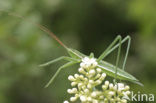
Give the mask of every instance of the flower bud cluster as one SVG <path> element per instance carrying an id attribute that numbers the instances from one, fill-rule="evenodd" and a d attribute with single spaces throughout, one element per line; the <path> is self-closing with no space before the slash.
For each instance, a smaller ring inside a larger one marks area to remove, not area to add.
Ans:
<path id="1" fill-rule="evenodd" d="M 70 94 L 75 95 L 69 99 L 71 100 L 69 101 L 73 102 L 79 100 L 81 101 L 81 103 L 118 103 L 127 103 L 127 100 L 123 98 L 122 97 L 130 94 L 130 90 L 129 92 L 130 87 L 128 86 L 126 86 L 122 83 L 112 84 L 114 83 L 109 83 L 109 81 L 105 81 L 105 83 L 104 80 L 106 76 L 106 74 L 102 72 L 103 71 L 99 68 L 97 68 L 98 62 L 97 64 L 96 59 L 92 58 L 85 57 L 80 64 L 80 68 L 78 69 L 79 73 L 80 74 L 75 74 L 74 76 L 70 75 L 68 78 L 71 82 L 72 89 L 68 89 L 67 92 Z M 101 85 L 101 90 L 97 89 L 97 86 Z M 69 103 L 68 101 L 64 101 L 64 103 Z M 104 82 L 104 84 L 102 83 Z"/>

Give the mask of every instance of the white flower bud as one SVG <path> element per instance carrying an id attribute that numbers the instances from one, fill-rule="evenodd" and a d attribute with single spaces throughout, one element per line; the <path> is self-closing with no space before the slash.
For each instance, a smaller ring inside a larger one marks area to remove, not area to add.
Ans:
<path id="1" fill-rule="evenodd" d="M 80 67 L 84 68 L 85 67 L 85 63 L 81 62 L 83 63 L 80 63 Z"/>
<path id="2" fill-rule="evenodd" d="M 78 83 L 78 87 L 80 88 L 84 85 L 82 83 Z"/>
<path id="3" fill-rule="evenodd" d="M 103 71 L 99 68 L 96 69 L 98 73 L 101 73 Z"/>
<path id="4" fill-rule="evenodd" d="M 94 69 L 90 70 L 89 73 L 90 75 L 94 75 L 96 73 Z"/>
<path id="5" fill-rule="evenodd" d="M 117 91 L 117 86 L 116 84 L 113 88 L 114 91 Z"/>
<path id="6" fill-rule="evenodd" d="M 69 77 L 68 75 L 68 80 L 73 81 L 75 81 L 75 79 L 71 74 Z"/>
<path id="7" fill-rule="evenodd" d="M 82 75 L 79 76 L 80 79 L 84 80 L 84 76 Z"/>
<path id="8" fill-rule="evenodd" d="M 75 78 L 79 78 L 79 74 L 75 74 L 74 76 Z"/>
<path id="9" fill-rule="evenodd" d="M 63 103 L 70 103 L 68 101 L 64 101 Z"/>
<path id="10" fill-rule="evenodd" d="M 71 86 L 76 86 L 77 84 L 77 82 L 73 82 L 72 81 Z"/>
<path id="11" fill-rule="evenodd" d="M 86 87 L 84 84 L 82 87 L 83 90 L 87 88 Z"/>
<path id="12" fill-rule="evenodd" d="M 87 98 L 84 96 L 80 96 L 80 100 L 83 102 L 86 102 Z"/>
<path id="13" fill-rule="evenodd" d="M 90 92 L 88 91 L 90 90 L 86 89 L 83 91 L 87 94 Z"/>
<path id="14" fill-rule="evenodd" d="M 84 78 L 84 81 L 88 81 L 88 79 L 86 78 Z"/>
<path id="15" fill-rule="evenodd" d="M 87 85 L 87 89 L 88 87 L 89 89 L 93 87 L 92 86 L 90 83 Z"/>
<path id="16" fill-rule="evenodd" d="M 71 97 L 70 100 L 71 101 L 73 102 L 77 100 L 77 97 Z"/>
<path id="17" fill-rule="evenodd" d="M 117 100 L 118 101 L 122 100 L 118 97 Z"/>
<path id="18" fill-rule="evenodd" d="M 104 99 L 104 96 L 102 95 L 98 98 L 103 99 Z"/>
<path id="19" fill-rule="evenodd" d="M 77 93 L 77 88 L 73 88 L 72 91 L 72 93 Z"/>
<path id="20" fill-rule="evenodd" d="M 104 100 L 104 103 L 108 101 L 108 99 L 106 97 Z"/>
<path id="21" fill-rule="evenodd" d="M 93 63 L 93 67 L 96 67 L 98 64 L 99 63 L 95 62 Z"/>
<path id="22" fill-rule="evenodd" d="M 122 93 L 120 89 L 118 89 L 117 93 L 118 91 L 118 94 L 121 94 Z"/>
<path id="23" fill-rule="evenodd" d="M 96 74 L 95 79 L 97 79 L 101 77 L 101 74 L 97 73 L 99 74 Z"/>
<path id="24" fill-rule="evenodd" d="M 102 89 L 105 90 L 106 90 L 108 86 L 104 85 L 102 85 Z"/>
<path id="25" fill-rule="evenodd" d="M 94 93 L 91 93 L 91 96 L 95 98 L 97 96 L 96 92 L 92 92 Z"/>
<path id="26" fill-rule="evenodd" d="M 110 90 L 109 95 L 113 96 L 115 94 L 112 90 L 111 92 Z"/>
<path id="27" fill-rule="evenodd" d="M 105 85 L 108 86 L 109 85 L 109 81 L 105 81 Z"/>
<path id="28" fill-rule="evenodd" d="M 79 68 L 78 71 L 81 73 L 85 74 L 85 72 L 83 68 Z"/>
<path id="29" fill-rule="evenodd" d="M 98 100 L 93 100 L 93 103 L 98 103 Z"/>
<path id="30" fill-rule="evenodd" d="M 102 77 L 106 78 L 104 77 L 106 77 L 106 73 L 102 73 Z"/>
<path id="31" fill-rule="evenodd" d="M 82 60 L 82 62 L 88 62 L 89 60 L 89 58 L 88 57 L 84 57 Z"/>
<path id="32" fill-rule="evenodd" d="M 87 97 L 87 101 L 91 102 L 92 100 L 92 98 L 91 97 Z"/>
<path id="33" fill-rule="evenodd" d="M 107 74 L 103 73 L 100 78 L 100 80 L 102 80 L 103 81 L 106 76 L 106 75 Z"/>
<path id="34" fill-rule="evenodd" d="M 72 94 L 72 91 L 73 90 L 69 89 L 66 91 L 70 94 Z"/>
<path id="35" fill-rule="evenodd" d="M 124 84 L 122 83 L 118 83 L 118 90 L 122 90 L 121 91 L 125 89 L 124 86 Z"/>
<path id="36" fill-rule="evenodd" d="M 96 83 L 96 85 L 98 85 L 102 83 L 102 81 L 101 80 L 97 80 Z"/>
<path id="37" fill-rule="evenodd" d="M 126 91 L 126 94 L 129 95 L 130 95 L 131 92 L 130 91 Z"/>
<path id="38" fill-rule="evenodd" d="M 125 86 L 125 90 L 129 90 L 131 88 L 129 86 Z"/>
<path id="39" fill-rule="evenodd" d="M 95 82 L 93 80 L 89 80 L 89 83 L 92 84 Z"/>
<path id="40" fill-rule="evenodd" d="M 113 99 L 114 98 L 110 99 L 111 103 L 114 103 L 116 101 Z"/>
<path id="41" fill-rule="evenodd" d="M 91 58 L 90 61 L 92 63 L 96 62 L 96 59 L 95 58 Z"/>
<path id="42" fill-rule="evenodd" d="M 113 84 L 111 82 L 109 85 L 110 90 L 111 89 L 113 89 Z"/>
<path id="43" fill-rule="evenodd" d="M 127 103 L 127 101 L 128 100 L 125 99 L 121 100 L 121 103 Z"/>

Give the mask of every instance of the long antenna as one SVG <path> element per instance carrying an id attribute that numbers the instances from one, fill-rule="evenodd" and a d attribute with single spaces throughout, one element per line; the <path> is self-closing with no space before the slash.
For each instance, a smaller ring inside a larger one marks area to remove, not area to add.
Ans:
<path id="1" fill-rule="evenodd" d="M 67 49 L 67 46 L 63 43 L 61 41 L 55 34 L 44 26 L 40 24 L 33 22 L 29 20 L 26 20 L 35 25 L 43 31 L 47 33 L 48 34 L 53 38 L 62 46 Z M 0 10 L 3 12 L 9 13 L 7 14 L 9 15 L 20 18 L 24 20 L 25 20 L 25 17 L 24 17 L 20 15 L 18 15 L 14 13 L 8 12 L 10 11 Z"/>

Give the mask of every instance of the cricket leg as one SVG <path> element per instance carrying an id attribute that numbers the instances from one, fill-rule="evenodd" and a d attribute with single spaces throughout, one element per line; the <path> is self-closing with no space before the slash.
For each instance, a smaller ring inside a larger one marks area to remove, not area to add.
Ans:
<path id="1" fill-rule="evenodd" d="M 100 56 L 97 61 L 99 61 L 105 58 L 108 54 L 107 53 L 113 48 L 115 44 L 119 41 L 118 45 L 119 43 L 119 45 L 118 48 L 119 46 L 116 60 L 115 71 L 115 76 L 114 83 L 116 83 L 117 75 L 117 70 L 119 62 L 119 61 L 121 50 L 122 38 L 119 34 L 115 39 L 108 47 Z"/>
<path id="2" fill-rule="evenodd" d="M 121 38 L 121 36 L 119 34 L 115 39 L 108 47 L 100 56 L 97 60 L 97 62 L 98 62 L 105 58 L 108 54 L 108 53 L 113 47 Z M 112 52 L 112 51 L 111 50 L 111 52 Z"/>
<path id="3" fill-rule="evenodd" d="M 126 63 L 129 52 L 130 47 L 131 43 L 131 37 L 130 36 L 126 36 L 121 42 L 121 44 L 122 44 L 127 41 L 128 41 L 127 48 L 124 60 L 122 68 L 124 71 Z M 105 56 L 109 55 L 110 53 L 120 46 L 120 43 L 117 44 L 111 49 L 107 52 Z"/>
<path id="4" fill-rule="evenodd" d="M 58 58 L 57 58 L 53 60 L 43 64 L 39 65 L 39 67 L 42 67 L 47 66 L 53 63 L 57 62 L 61 60 L 73 61 L 77 61 L 77 60 L 69 57 L 63 56 Z"/>
<path id="5" fill-rule="evenodd" d="M 119 63 L 120 55 L 121 51 L 121 47 L 122 43 L 121 42 L 122 38 L 120 36 L 119 41 L 119 46 L 116 60 L 115 71 L 115 79 L 114 83 L 116 84 L 117 74 L 118 71 L 117 70 Z"/>
<path id="6" fill-rule="evenodd" d="M 54 75 L 53 77 L 52 75 L 52 77 L 48 83 L 46 84 L 45 88 L 47 88 L 54 80 L 60 72 L 62 70 L 66 68 L 67 67 L 71 66 L 77 62 L 71 62 L 73 61 L 69 62 L 60 67 Z"/>
<path id="7" fill-rule="evenodd" d="M 124 71 L 125 67 L 127 61 L 127 58 L 128 56 L 131 43 L 131 37 L 129 36 L 127 36 L 128 44 L 127 43 L 127 48 L 124 60 L 122 68 Z"/>

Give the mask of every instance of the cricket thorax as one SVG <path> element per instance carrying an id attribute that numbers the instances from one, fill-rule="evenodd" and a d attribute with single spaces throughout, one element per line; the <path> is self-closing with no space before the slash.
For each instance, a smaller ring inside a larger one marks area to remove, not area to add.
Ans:
<path id="1" fill-rule="evenodd" d="M 84 57 L 82 60 L 82 62 L 80 64 L 81 67 L 84 68 L 93 68 L 97 66 L 99 64 L 97 63 L 95 58 Z"/>

